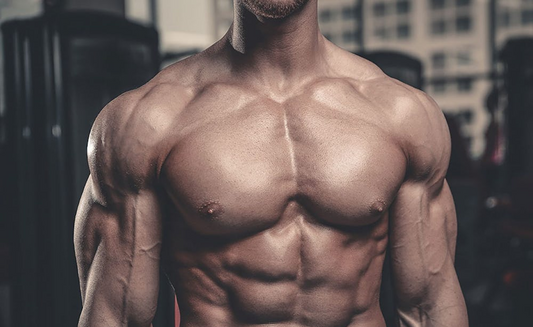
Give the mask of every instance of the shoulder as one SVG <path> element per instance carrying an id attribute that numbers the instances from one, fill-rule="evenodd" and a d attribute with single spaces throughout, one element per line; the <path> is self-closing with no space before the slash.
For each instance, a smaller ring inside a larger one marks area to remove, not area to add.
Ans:
<path id="1" fill-rule="evenodd" d="M 442 180 L 446 174 L 451 150 L 449 131 L 443 112 L 432 98 L 424 92 L 388 76 L 372 63 L 362 58 L 348 53 L 344 62 L 359 67 L 344 70 L 348 79 L 351 79 L 355 89 L 372 104 L 373 109 L 380 111 L 386 119 L 382 124 L 399 144 L 405 154 L 408 161 L 408 178 L 427 181 Z"/>
<path id="2" fill-rule="evenodd" d="M 381 101 L 386 103 L 389 107 L 389 115 L 396 137 L 399 141 L 408 159 L 408 178 L 415 180 L 424 180 L 431 184 L 440 182 L 444 179 L 448 167 L 451 150 L 451 141 L 447 123 L 442 111 L 433 99 L 424 92 L 393 79 L 389 78 L 383 82 L 384 87 L 382 90 Z"/>
<path id="3" fill-rule="evenodd" d="M 101 187 L 108 187 L 138 190 L 149 185 L 155 181 L 158 173 L 160 157 L 164 154 L 165 138 L 171 130 L 177 115 L 187 104 L 191 97 L 191 91 L 186 87 L 170 80 L 164 74 L 160 74 L 140 88 L 124 93 L 105 106 L 96 119 L 91 130 L 87 149 L 90 170 L 93 181 L 98 181 Z"/>

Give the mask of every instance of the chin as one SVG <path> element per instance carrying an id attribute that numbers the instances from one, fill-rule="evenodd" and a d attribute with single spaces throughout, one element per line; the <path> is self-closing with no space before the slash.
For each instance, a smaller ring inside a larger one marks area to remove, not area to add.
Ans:
<path id="1" fill-rule="evenodd" d="M 287 17 L 300 10 L 309 0 L 242 0 L 242 2 L 249 11 L 253 14 L 257 16 L 262 17 L 273 19 L 282 19 Z"/>

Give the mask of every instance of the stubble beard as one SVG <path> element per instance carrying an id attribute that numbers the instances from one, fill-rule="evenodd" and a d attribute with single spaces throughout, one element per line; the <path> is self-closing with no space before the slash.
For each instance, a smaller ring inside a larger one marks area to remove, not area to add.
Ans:
<path id="1" fill-rule="evenodd" d="M 301 9 L 309 0 L 241 0 L 245 7 L 253 14 L 257 16 L 273 19 L 280 19 L 285 18 L 289 16 L 295 12 Z"/>

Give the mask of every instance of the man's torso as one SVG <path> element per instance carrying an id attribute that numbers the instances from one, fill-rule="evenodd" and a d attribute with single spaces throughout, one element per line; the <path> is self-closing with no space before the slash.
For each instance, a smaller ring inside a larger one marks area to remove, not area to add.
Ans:
<path id="1" fill-rule="evenodd" d="M 176 290 L 184 327 L 203 326 L 385 326 L 379 307 L 379 290 L 388 232 L 388 209 L 404 179 L 407 167 L 406 154 L 395 134 L 394 110 L 388 104 L 400 87 L 389 80 L 391 94 L 384 99 L 376 98 L 372 82 L 357 84 L 353 80 L 341 78 L 322 78 L 309 83 L 280 103 L 240 83 L 211 83 L 195 93 L 179 115 L 167 116 L 165 136 L 159 138 L 167 150 L 160 168 L 160 179 L 163 183 L 165 208 L 163 266 Z"/>

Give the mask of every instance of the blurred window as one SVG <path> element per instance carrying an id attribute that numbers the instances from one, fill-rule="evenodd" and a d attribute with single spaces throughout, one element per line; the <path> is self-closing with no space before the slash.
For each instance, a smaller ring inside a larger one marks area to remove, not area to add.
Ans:
<path id="1" fill-rule="evenodd" d="M 385 16 L 386 12 L 386 4 L 382 2 L 376 2 L 373 7 L 373 11 L 375 16 L 380 17 Z"/>
<path id="2" fill-rule="evenodd" d="M 343 42 L 348 43 L 352 43 L 357 42 L 358 38 L 358 35 L 356 31 L 352 30 L 347 30 L 342 33 Z"/>
<path id="3" fill-rule="evenodd" d="M 533 22 L 533 9 L 529 9 L 527 10 L 523 10 L 521 14 L 521 20 L 523 24 L 532 24 Z"/>
<path id="4" fill-rule="evenodd" d="M 411 26 L 407 24 L 399 24 L 397 27 L 397 35 L 399 39 L 405 39 L 410 37 L 411 33 Z"/>
<path id="5" fill-rule="evenodd" d="M 319 18 L 321 21 L 326 22 L 331 21 L 333 17 L 333 14 L 331 10 L 329 9 L 325 9 L 321 11 L 320 10 Z"/>
<path id="6" fill-rule="evenodd" d="M 456 5 L 459 6 L 467 6 L 471 4 L 471 0 L 456 0 Z"/>
<path id="7" fill-rule="evenodd" d="M 432 10 L 433 9 L 439 9 L 444 8 L 446 4 L 446 0 L 430 0 Z"/>
<path id="8" fill-rule="evenodd" d="M 342 10 L 342 17 L 347 20 L 356 18 L 356 8 L 354 7 L 343 7 Z"/>
<path id="9" fill-rule="evenodd" d="M 470 78 L 459 78 L 457 83 L 457 87 L 459 92 L 467 92 L 471 90 L 472 88 L 472 79 Z"/>
<path id="10" fill-rule="evenodd" d="M 402 14 L 409 13 L 411 9 L 411 2 L 408 0 L 399 0 L 396 4 L 396 10 L 398 14 Z"/>
<path id="11" fill-rule="evenodd" d="M 434 80 L 432 84 L 433 84 L 433 91 L 436 93 L 442 93 L 446 91 L 447 84 L 445 80 Z"/>
<path id="12" fill-rule="evenodd" d="M 445 67 L 446 63 L 446 57 L 445 53 L 441 52 L 437 52 L 432 55 L 432 64 L 433 68 L 437 69 L 441 69 Z"/>
<path id="13" fill-rule="evenodd" d="M 498 20 L 499 26 L 503 27 L 507 27 L 511 25 L 511 12 L 508 10 L 502 10 L 499 14 Z"/>
<path id="14" fill-rule="evenodd" d="M 446 21 L 439 19 L 440 20 L 433 21 L 431 24 L 431 33 L 437 35 L 444 34 L 446 31 Z"/>
<path id="15" fill-rule="evenodd" d="M 472 53 L 469 51 L 465 51 L 467 50 L 458 52 L 457 56 L 457 60 L 458 64 L 462 66 L 471 64 L 472 62 Z"/>
<path id="16" fill-rule="evenodd" d="M 382 26 L 381 27 L 377 27 L 374 32 L 374 35 L 378 38 L 383 39 L 387 39 L 389 36 L 388 29 Z"/>
<path id="17" fill-rule="evenodd" d="M 470 31 L 471 30 L 472 20 L 471 22 L 471 17 L 467 16 L 460 16 L 462 17 L 457 17 L 456 22 L 456 30 L 461 33 Z"/>

